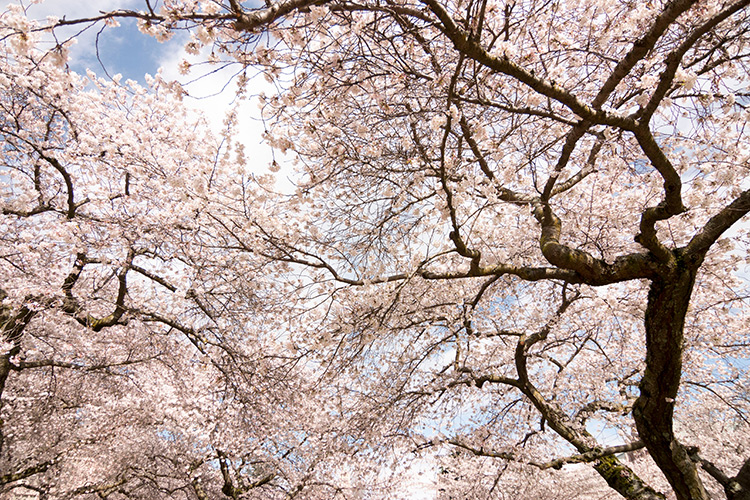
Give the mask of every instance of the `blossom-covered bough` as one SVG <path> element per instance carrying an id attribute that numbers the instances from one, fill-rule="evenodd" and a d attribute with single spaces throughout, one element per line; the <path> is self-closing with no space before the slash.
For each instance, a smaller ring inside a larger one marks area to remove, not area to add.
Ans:
<path id="1" fill-rule="evenodd" d="M 324 422 L 304 421 L 317 403 L 314 389 L 305 390 L 306 399 L 288 397 L 304 390 L 295 357 L 283 357 L 272 346 L 279 331 L 255 335 L 257 325 L 274 328 L 273 307 L 262 306 L 265 280 L 257 265 L 221 244 L 223 227 L 212 222 L 226 206 L 235 206 L 246 174 L 224 155 L 219 140 L 181 103 L 182 90 L 159 76 L 147 77 L 147 85 L 80 75 L 67 68 L 69 42 L 47 45 L 48 30 L 26 17 L 21 7 L 12 6 L 0 16 L 0 136 L 2 140 L 0 229 L 0 496 L 18 487 L 34 490 L 43 498 L 215 498 L 247 495 L 271 498 L 327 486 L 306 484 L 316 464 L 297 460 L 306 447 L 314 450 L 325 433 Z"/>
<path id="2" fill-rule="evenodd" d="M 240 1 L 148 1 L 142 11 L 117 10 L 81 20 L 56 20 L 56 26 L 137 18 L 142 31 L 164 39 L 180 29 L 191 33 L 186 49 L 215 61 L 233 61 L 278 82 L 279 93 L 261 95 L 267 142 L 297 165 L 294 193 L 269 195 L 267 184 L 248 185 L 227 166 L 216 179 L 244 187 L 205 210 L 205 246 L 233 259 L 212 270 L 212 280 L 241 275 L 248 262 L 272 284 L 261 293 L 228 284 L 222 297 L 274 305 L 273 324 L 258 325 L 258 338 L 280 332 L 271 348 L 277 356 L 305 361 L 327 406 L 317 418 L 334 417 L 346 425 L 323 438 L 331 497 L 355 483 L 364 491 L 391 469 L 396 483 L 407 454 L 381 451 L 412 449 L 431 464 L 437 489 L 455 497 L 498 497 L 515 488 L 530 495 L 525 473 L 547 480 L 539 488 L 554 488 L 554 478 L 575 463 L 585 463 L 603 479 L 596 483 L 580 468 L 565 476 L 581 484 L 580 496 L 600 494 L 603 487 L 628 499 L 706 499 L 711 491 L 734 500 L 750 496 L 746 262 L 748 233 L 742 219 L 750 209 L 748 109 L 750 102 L 750 1 L 451 0 L 293 1 L 254 6 Z M 120 250 L 120 262 L 99 278 L 113 293 L 109 310 L 83 317 L 65 289 L 92 256 L 84 253 L 56 282 L 64 294 L 55 310 L 92 330 L 121 321 L 128 311 L 149 311 L 149 304 L 125 306 L 115 291 L 135 269 L 131 254 Z M 63 186 L 66 177 L 40 150 L 33 157 L 59 174 L 57 195 L 63 215 L 85 209 Z M 36 307 L 18 300 L 7 338 L 15 338 Z M 213 321 L 247 321 L 243 310 L 227 307 L 202 313 Z M 37 209 L 31 201 L 5 211 L 23 221 Z M 5 288 L 16 297 L 49 296 L 14 284 Z M 331 460 L 341 449 L 362 463 Z M 158 230 L 149 242 L 171 241 Z M 184 265 L 201 269 L 203 256 Z M 317 459 L 295 454 L 296 463 Z"/>

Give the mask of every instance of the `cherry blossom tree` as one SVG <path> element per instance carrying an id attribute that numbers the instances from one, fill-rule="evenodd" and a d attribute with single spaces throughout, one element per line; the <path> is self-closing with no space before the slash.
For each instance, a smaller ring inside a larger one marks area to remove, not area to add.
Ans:
<path id="1" fill-rule="evenodd" d="M 334 487 L 323 461 L 338 451 L 321 443 L 332 431 L 298 356 L 286 356 L 275 346 L 286 338 L 272 302 L 264 296 L 272 286 L 257 262 L 226 244 L 220 217 L 227 207 L 250 209 L 243 197 L 249 174 L 207 129 L 182 103 L 182 90 L 159 75 L 147 78 L 149 86 L 77 74 L 66 67 L 71 40 L 47 46 L 48 31 L 14 5 L 0 16 L 3 57 L 0 63 L 0 134 L 2 138 L 0 241 L 0 328 L 0 495 L 21 486 L 35 491 L 43 498 L 247 498 L 277 498 L 299 493 L 312 498 Z"/>
<path id="2" fill-rule="evenodd" d="M 281 340 L 266 352 L 303 362 L 328 415 L 343 427 L 318 442 L 330 455 L 340 449 L 353 460 L 340 468 L 328 461 L 331 496 L 345 492 L 341 484 L 363 483 L 405 480 L 398 467 L 412 455 L 428 457 L 444 495 L 502 498 L 503 484 L 531 496 L 527 478 L 539 478 L 547 490 L 572 479 L 582 497 L 604 491 L 630 499 L 748 498 L 750 491 L 746 269 L 748 233 L 742 218 L 750 211 L 748 130 L 750 1 L 679 0 L 650 2 L 498 0 L 289 0 L 257 7 L 238 1 L 147 1 L 142 11 L 118 10 L 82 19 L 52 20 L 50 28 L 137 19 L 141 30 L 162 40 L 187 30 L 187 51 L 209 62 L 241 65 L 240 94 L 253 95 L 251 74 L 261 70 L 279 91 L 260 95 L 267 141 L 279 154 L 270 171 L 279 171 L 283 153 L 296 168 L 293 193 L 274 193 L 265 177 L 244 182 L 242 149 L 231 134 L 239 132 L 230 115 L 222 169 L 207 154 L 186 166 L 207 184 L 165 187 L 180 180 L 178 159 L 170 172 L 143 183 L 156 212 L 185 188 L 188 200 L 168 209 L 153 236 L 142 230 L 151 261 L 193 269 L 218 291 L 176 286 L 151 269 L 139 274 L 185 299 L 178 309 L 199 318 L 195 324 L 247 322 L 246 307 L 274 313 L 258 316 L 255 338 Z M 156 294 L 125 304 L 126 277 L 136 273 L 140 246 L 107 237 L 97 255 L 68 249 L 77 257 L 58 277 L 36 272 L 57 285 L 59 299 L 19 278 L 9 289 L 7 338 L 12 345 L 42 308 L 95 332 L 116 327 L 132 315 L 176 329 L 203 349 L 197 330 L 155 311 Z M 6 161 L 12 168 L 37 164 L 57 175 L 58 188 L 24 200 L 4 210 L 22 225 L 56 199 L 55 223 L 69 223 L 92 202 L 67 188 L 65 160 L 47 151 L 41 131 L 24 153 L 36 162 Z M 157 151 L 170 145 L 170 121 L 136 129 Z M 92 302 L 86 315 L 74 294 L 83 269 L 92 269 Z M 106 210 L 138 175 L 122 173 L 106 183 Z M 89 161 L 108 162 L 118 145 L 137 142 L 117 133 L 110 153 L 95 149 Z M 206 209 L 201 203 L 214 180 L 232 185 Z M 37 242 L 40 262 L 53 255 Z M 93 221 L 79 237 L 95 238 Z M 213 473 L 228 470 L 219 454 Z M 223 374 L 230 379 L 243 371 L 233 367 Z M 263 380 L 285 380 L 264 372 Z"/>

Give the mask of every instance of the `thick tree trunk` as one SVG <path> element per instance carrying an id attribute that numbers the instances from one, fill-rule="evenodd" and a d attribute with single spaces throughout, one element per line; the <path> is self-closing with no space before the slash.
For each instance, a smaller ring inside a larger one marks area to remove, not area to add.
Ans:
<path id="1" fill-rule="evenodd" d="M 25 305 L 20 308 L 16 314 L 12 314 L 13 311 L 7 307 L 0 308 L 0 340 L 11 343 L 15 346 L 8 352 L 0 354 L 0 410 L 2 410 L 3 402 L 2 398 L 6 382 L 11 370 L 11 357 L 19 352 L 20 348 L 20 342 L 23 331 L 29 323 L 36 313 Z M 0 418 L 0 452 L 2 451 L 4 439 L 3 428 L 4 421 Z M 0 288 L 0 300 L 8 294 Z"/>
<path id="2" fill-rule="evenodd" d="M 680 266 L 666 278 L 658 278 L 652 281 L 648 299 L 645 322 L 647 354 L 645 371 L 640 386 L 640 395 L 633 406 L 633 415 L 639 435 L 656 463 L 664 473 L 679 500 L 709 500 L 708 496 L 698 475 L 696 464 L 690 458 L 684 446 L 675 439 L 673 428 L 673 416 L 675 401 L 679 389 L 682 367 L 684 322 L 695 279 L 695 270 Z"/>
<path id="3" fill-rule="evenodd" d="M 0 355 L 0 412 L 3 406 L 3 401 L 2 396 L 7 378 L 9 374 L 11 369 L 10 362 L 10 353 Z M 0 416 L 0 453 L 3 449 L 4 437 L 3 427 L 4 429 L 4 422 Z"/>
<path id="4" fill-rule="evenodd" d="M 747 459 L 738 473 L 725 488 L 729 500 L 750 500 L 750 459 Z"/>

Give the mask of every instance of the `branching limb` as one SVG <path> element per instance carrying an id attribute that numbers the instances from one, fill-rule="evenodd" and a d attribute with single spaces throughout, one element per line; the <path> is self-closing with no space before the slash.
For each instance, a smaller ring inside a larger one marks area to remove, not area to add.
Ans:
<path id="1" fill-rule="evenodd" d="M 586 283 L 595 286 L 614 283 L 627 280 L 654 277 L 658 272 L 658 265 L 651 255 L 644 253 L 636 253 L 618 257 L 612 264 L 594 257 L 590 253 L 577 249 L 573 249 L 560 243 L 562 225 L 560 220 L 548 205 L 544 207 L 538 205 L 533 213 L 542 226 L 542 233 L 540 239 L 540 246 L 543 254 L 550 263 L 562 269 L 573 271 L 580 277 L 578 282 Z"/>
<path id="2" fill-rule="evenodd" d="M 649 159 L 652 165 L 659 173 L 663 179 L 664 199 L 659 205 L 647 208 L 642 215 L 640 225 L 640 233 L 635 237 L 635 241 L 639 243 L 670 269 L 675 266 L 675 258 L 671 251 L 658 240 L 656 233 L 656 222 L 666 220 L 687 210 L 682 203 L 681 189 L 682 185 L 680 176 L 655 139 L 647 125 L 642 125 L 635 132 L 635 136 L 641 148 Z"/>
<path id="3" fill-rule="evenodd" d="M 80 324 L 97 331 L 120 323 L 126 311 L 125 302 L 127 291 L 127 273 L 136 254 L 132 247 L 128 252 L 125 263 L 117 273 L 118 289 L 113 312 L 105 317 L 97 318 L 88 314 L 84 314 L 80 305 L 73 293 L 73 289 L 78 281 L 86 265 L 100 261 L 88 258 L 84 253 L 79 252 L 76 256 L 72 271 L 65 279 L 62 286 L 64 297 L 62 310 L 71 316 Z"/>
<path id="4" fill-rule="evenodd" d="M 238 30 L 252 32 L 270 24 L 284 17 L 292 12 L 305 9 L 315 5 L 324 5 L 331 0 L 290 0 L 280 3 L 271 3 L 269 7 L 259 9 L 247 10 L 241 9 L 237 14 L 238 19 L 234 26 Z"/>
<path id="5" fill-rule="evenodd" d="M 571 270 L 548 267 L 517 266 L 506 264 L 497 264 L 479 267 L 465 271 L 447 272 L 437 272 L 424 269 L 426 262 L 420 263 L 415 271 L 397 273 L 365 279 L 356 279 L 348 278 L 340 274 L 335 267 L 324 259 L 305 250 L 294 247 L 272 236 L 263 227 L 256 223 L 256 226 L 266 240 L 278 253 L 273 253 L 256 248 L 246 243 L 223 221 L 215 219 L 237 242 L 239 249 L 279 262 L 287 262 L 314 268 L 327 270 L 336 281 L 349 285 L 358 286 L 407 280 L 415 275 L 428 280 L 446 280 L 493 276 L 513 275 L 527 281 L 559 280 L 571 283 L 580 283 L 584 281 L 580 275 Z M 615 275 L 615 282 L 620 280 L 619 276 Z"/>
<path id="6" fill-rule="evenodd" d="M 452 118 L 449 113 L 445 127 L 440 147 L 440 164 L 438 172 L 442 189 L 445 194 L 445 199 L 452 227 L 449 237 L 453 243 L 458 254 L 471 260 L 471 269 L 474 270 L 478 269 L 481 261 L 481 254 L 478 249 L 469 248 L 461 234 L 453 192 L 449 183 L 449 177 L 446 165 L 446 160 L 445 153 L 447 141 L 452 127 Z M 448 105 L 452 104 L 455 96 L 455 86 L 462 69 L 465 57 L 461 54 L 455 68 L 448 91 Z"/>
<path id="7" fill-rule="evenodd" d="M 702 37 L 715 28 L 721 23 L 750 4 L 750 0 L 740 0 L 726 9 L 719 12 L 692 32 L 677 48 L 666 57 L 666 67 L 660 76 L 659 82 L 649 101 L 640 114 L 640 120 L 647 123 L 653 115 L 671 87 L 676 73 L 684 56 L 698 41 Z"/>
<path id="8" fill-rule="evenodd" d="M 578 142 L 585 134 L 591 125 L 587 120 L 581 120 L 569 131 L 557 162 L 553 171 L 550 175 L 546 183 L 540 199 L 540 203 L 545 206 L 548 204 L 552 194 L 559 175 L 567 165 L 574 150 Z"/>
<path id="9" fill-rule="evenodd" d="M 659 39 L 679 16 L 695 4 L 698 0 L 676 0 L 668 3 L 664 10 L 658 15 L 650 27 L 641 38 L 635 41 L 633 46 L 623 59 L 619 61 L 607 80 L 602 86 L 599 92 L 592 102 L 592 106 L 598 109 L 603 105 L 618 85 L 630 72 L 636 65 L 641 60 L 653 49 Z"/>
<path id="10" fill-rule="evenodd" d="M 484 98 L 476 98 L 461 96 L 458 98 L 463 102 L 497 109 L 513 115 L 524 115 L 535 116 L 543 118 L 547 118 L 566 125 L 575 126 L 576 122 L 557 115 L 549 111 L 528 106 L 522 107 L 510 106 Z"/>
<path id="11" fill-rule="evenodd" d="M 221 490 L 224 495 L 233 499 L 238 499 L 241 492 L 235 487 L 230 474 L 226 455 L 221 451 L 217 449 L 217 456 L 223 481 L 224 483 Z"/>
<path id="12" fill-rule="evenodd" d="M 491 374 L 480 375 L 474 374 L 472 369 L 464 366 L 457 368 L 457 372 L 468 375 L 469 378 L 463 378 L 449 383 L 446 388 L 451 388 L 460 385 L 473 385 L 481 389 L 485 383 L 504 385 L 519 388 L 521 387 L 519 380 L 509 377 Z"/>
<path id="13" fill-rule="evenodd" d="M 452 445 L 465 450 L 477 456 L 481 456 L 493 458 L 497 458 L 510 461 L 519 461 L 516 455 L 510 452 L 501 452 L 490 450 L 486 450 L 482 447 L 477 448 L 461 441 L 456 439 L 451 439 L 446 442 Z"/>
<path id="14" fill-rule="evenodd" d="M 531 464 L 543 470 L 551 468 L 556 469 L 560 469 L 564 464 L 581 463 L 589 463 L 605 457 L 612 456 L 616 454 L 638 450 L 644 448 L 645 444 L 641 440 L 622 445 L 614 446 L 606 448 L 598 448 L 585 453 L 569 456 L 543 463 L 538 463 L 532 462 Z"/>
<path id="15" fill-rule="evenodd" d="M 530 71 L 512 62 L 506 57 L 496 57 L 491 55 L 475 40 L 469 39 L 468 35 L 459 27 L 445 8 L 438 0 L 422 0 L 436 16 L 441 24 L 441 28 L 447 37 L 451 40 L 458 51 L 492 70 L 509 76 L 527 85 L 534 90 L 543 95 L 561 103 L 583 119 L 593 124 L 604 124 L 630 130 L 634 128 L 636 123 L 632 118 L 624 117 L 594 108 L 584 103 L 572 94 L 553 82 L 549 82 L 537 76 Z"/>
<path id="16" fill-rule="evenodd" d="M 82 204 L 76 204 L 72 179 L 70 175 L 60 162 L 55 158 L 46 154 L 45 152 L 35 145 L 29 142 L 41 158 L 52 166 L 62 177 L 65 183 L 67 191 L 67 207 L 66 217 L 72 220 L 75 216 L 77 208 Z"/>
<path id="17" fill-rule="evenodd" d="M 11 363 L 11 369 L 15 371 L 20 371 L 28 369 L 32 369 L 49 367 L 70 369 L 90 372 L 103 370 L 107 371 L 113 368 L 137 364 L 144 363 L 157 359 L 157 356 L 149 356 L 144 358 L 128 359 L 118 362 L 102 363 L 91 365 L 48 359 L 32 361 L 21 361 L 15 364 Z"/>
<path id="18" fill-rule="evenodd" d="M 731 478 L 713 463 L 700 457 L 698 447 L 692 447 L 687 449 L 691 460 L 696 463 L 723 487 L 728 500 L 746 500 L 750 499 L 750 458 L 745 461 L 736 476 Z"/>
<path id="19" fill-rule="evenodd" d="M 496 178 L 486 159 L 474 137 L 474 135 L 465 117 L 461 116 L 459 123 L 462 133 L 479 164 L 482 171 L 490 182 L 494 183 Z M 522 205 L 529 204 L 533 201 L 533 198 L 522 195 L 506 188 L 497 188 L 499 197 L 503 201 Z"/>
<path id="20" fill-rule="evenodd" d="M 452 445 L 468 451 L 477 456 L 482 456 L 501 459 L 509 461 L 524 463 L 538 468 L 542 470 L 549 469 L 561 469 L 565 464 L 584 463 L 590 463 L 605 457 L 641 449 L 645 446 L 641 441 L 637 441 L 623 445 L 614 446 L 605 448 L 598 448 L 588 452 L 574 455 L 557 459 L 547 462 L 529 461 L 525 461 L 512 452 L 500 452 L 492 450 L 487 450 L 482 447 L 477 448 L 461 441 L 457 439 L 451 439 L 446 442 Z"/>
<path id="21" fill-rule="evenodd" d="M 580 182 L 596 170 L 596 159 L 604 143 L 604 134 L 600 132 L 596 134 L 597 140 L 590 151 L 586 164 L 580 171 L 564 181 L 561 182 L 554 186 L 550 193 L 550 198 L 567 191 L 571 189 Z"/>
<path id="22" fill-rule="evenodd" d="M 138 310 L 133 310 L 143 317 L 143 321 L 150 322 L 160 323 L 183 333 L 188 339 L 202 354 L 206 354 L 205 345 L 208 343 L 204 336 L 192 328 L 186 326 L 173 319 L 171 319 L 157 313 L 149 312 Z"/>
<path id="23" fill-rule="evenodd" d="M 239 499 L 241 495 L 252 489 L 262 486 L 271 482 L 277 475 L 273 473 L 265 474 L 248 484 L 245 485 L 238 473 L 238 483 L 235 487 L 229 468 L 229 459 L 223 451 L 217 449 L 217 456 L 223 481 L 224 483 L 221 490 L 224 495 L 233 499 Z"/>
<path id="24" fill-rule="evenodd" d="M 177 292 L 177 287 L 173 285 L 166 280 L 159 276 L 135 264 L 131 264 L 130 269 L 144 276 L 161 285 L 169 290 L 173 292 Z"/>
<path id="25" fill-rule="evenodd" d="M 18 481 L 46 471 L 50 467 L 57 461 L 53 459 L 33 465 L 22 470 L 2 475 L 0 475 L 0 485 L 3 485 Z"/>
<path id="26" fill-rule="evenodd" d="M 578 289 L 569 297 L 566 292 L 566 287 L 564 284 L 562 295 L 563 295 L 561 303 L 552 318 L 538 331 L 529 335 L 524 335 L 519 339 L 516 351 L 516 360 L 522 360 L 523 376 L 519 370 L 522 380 L 528 380 L 526 373 L 526 357 L 531 347 L 540 341 L 545 340 L 553 328 L 558 322 L 570 305 L 581 297 L 580 291 Z M 517 362 L 517 369 L 519 367 Z"/>
<path id="27" fill-rule="evenodd" d="M 290 0 L 278 3 L 267 1 L 266 7 L 254 9 L 245 9 L 238 0 L 230 0 L 228 11 L 213 13 L 193 13 L 187 12 L 179 15 L 178 21 L 188 21 L 196 23 L 214 22 L 231 22 L 234 30 L 252 33 L 275 22 L 296 11 L 303 10 L 315 5 L 323 5 L 330 0 Z M 164 23 L 174 23 L 175 19 L 157 13 L 149 4 L 148 11 L 139 11 L 123 9 L 107 12 L 103 12 L 99 15 L 84 18 L 68 19 L 62 18 L 50 26 L 42 26 L 40 30 L 47 30 L 65 26 L 85 24 L 93 24 L 111 19 L 137 19 L 155 24 Z"/>
<path id="28" fill-rule="evenodd" d="M 704 226 L 691 240 L 685 248 L 685 255 L 692 260 L 694 264 L 700 264 L 706 253 L 711 247 L 725 232 L 750 211 L 750 190 L 746 190 L 740 194 L 737 198 L 710 219 Z"/>

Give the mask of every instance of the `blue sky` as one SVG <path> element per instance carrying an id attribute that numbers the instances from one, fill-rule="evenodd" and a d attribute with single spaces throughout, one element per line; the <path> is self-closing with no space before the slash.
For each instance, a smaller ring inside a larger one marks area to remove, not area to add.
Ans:
<path id="1" fill-rule="evenodd" d="M 104 29 L 99 36 L 99 52 L 104 67 L 97 61 L 98 66 L 89 65 L 97 74 L 106 71 L 110 76 L 119 73 L 123 75 L 124 79 L 132 79 L 143 83 L 144 75 L 148 73 L 153 75 L 162 64 L 167 54 L 181 51 L 181 44 L 178 40 L 173 39 L 166 43 L 159 43 L 153 38 L 140 33 L 137 28 L 134 20 L 121 21 L 121 27 Z M 94 63 L 89 60 L 85 63 Z"/>
<path id="2" fill-rule="evenodd" d="M 120 28 L 105 27 L 100 24 L 91 27 L 81 33 L 85 25 L 68 27 L 59 31 L 58 38 L 76 35 L 78 42 L 71 50 L 71 66 L 76 72 L 83 73 L 87 67 L 103 77 L 105 72 L 113 75 L 119 73 L 126 79 L 132 79 L 143 83 L 145 74 L 155 74 L 157 70 L 170 56 L 181 51 L 181 42 L 177 37 L 163 44 L 139 32 L 134 20 L 122 20 Z M 76 0 L 47 0 L 42 3 L 28 6 L 28 13 L 30 17 L 43 20 L 48 16 L 65 17 L 69 19 L 94 16 L 103 10 L 124 9 L 141 9 L 144 5 L 141 0 L 100 0 L 96 2 Z M 97 60 L 97 44 L 99 53 L 102 63 Z"/>
<path id="3" fill-rule="evenodd" d="M 185 87 L 188 93 L 185 104 L 201 112 L 208 120 L 215 132 L 223 128 L 223 121 L 234 100 L 236 87 L 230 81 L 238 68 L 234 67 L 196 79 L 210 68 L 206 67 L 197 74 L 181 75 L 178 70 L 178 65 L 182 59 L 190 59 L 183 50 L 188 34 L 183 32 L 175 34 L 168 42 L 160 43 L 154 38 L 139 32 L 135 20 L 120 20 L 120 27 L 105 27 L 102 22 L 84 29 L 86 25 L 67 27 L 57 33 L 58 42 L 74 35 L 78 42 L 71 48 L 69 66 L 75 71 L 84 75 L 87 68 L 101 77 L 122 74 L 124 83 L 128 78 L 145 85 L 145 74 L 155 75 L 161 66 L 163 77 L 168 80 L 176 80 L 184 84 L 192 82 Z M 43 21 L 48 16 L 70 19 L 77 19 L 97 16 L 100 12 L 120 9 L 141 10 L 145 8 L 145 0 L 45 0 L 41 3 L 30 5 L 29 0 L 12 0 L 28 8 L 28 16 Z M 249 157 L 255 160 L 249 170 L 258 173 L 266 172 L 273 159 L 270 148 L 262 143 L 261 137 L 264 128 L 259 118 L 260 112 L 256 101 L 241 104 L 239 136 L 237 141 L 244 143 Z M 262 78 L 254 78 L 251 82 L 251 94 L 264 90 L 271 91 L 272 87 Z"/>

